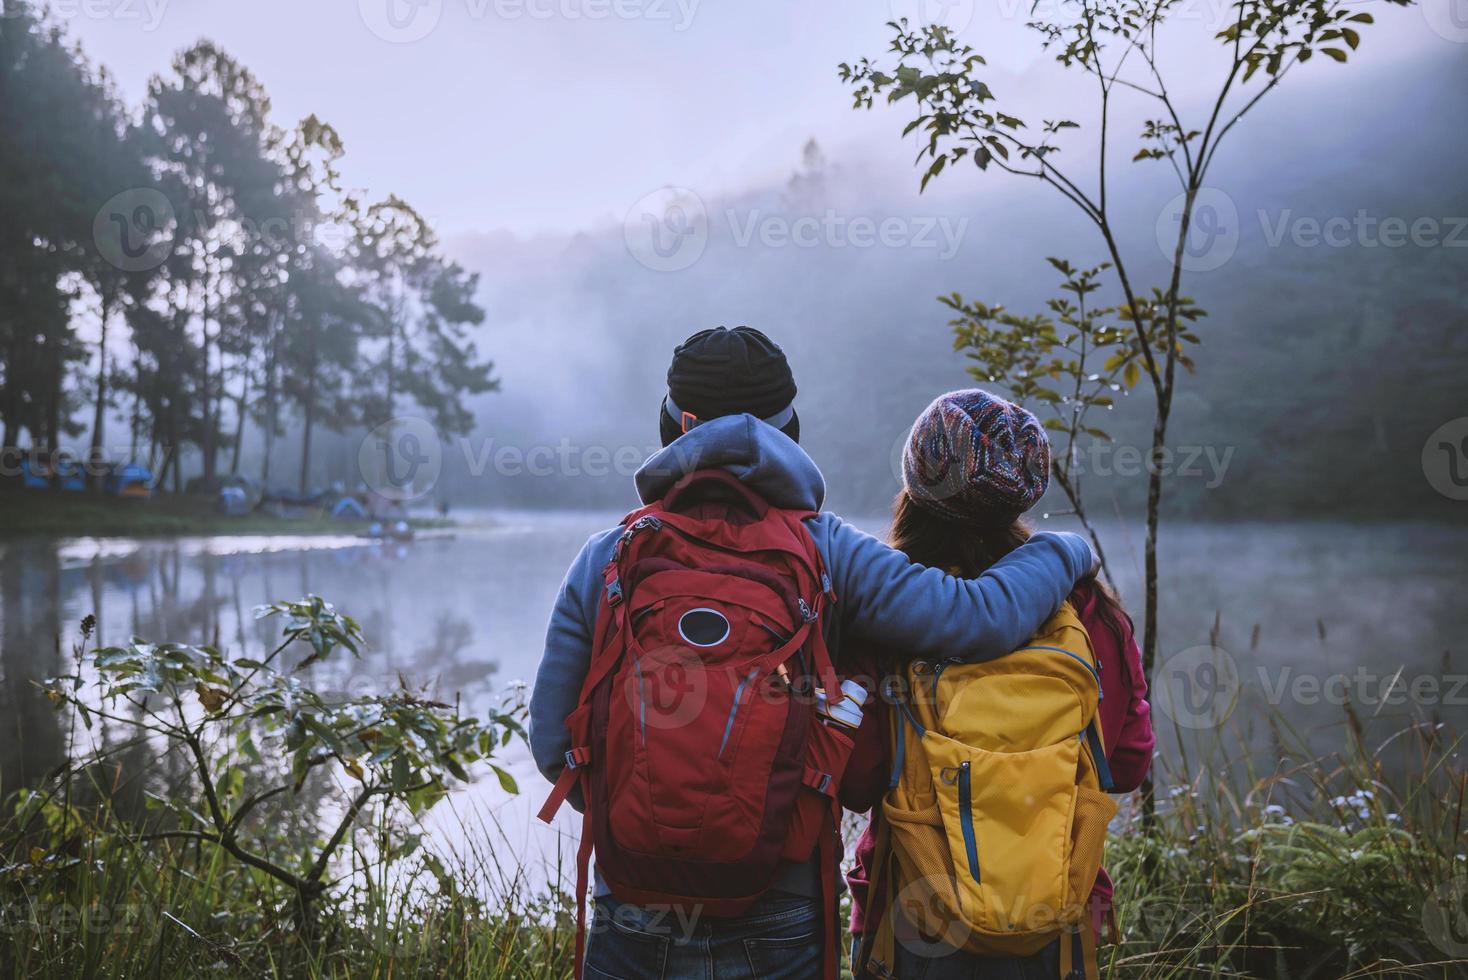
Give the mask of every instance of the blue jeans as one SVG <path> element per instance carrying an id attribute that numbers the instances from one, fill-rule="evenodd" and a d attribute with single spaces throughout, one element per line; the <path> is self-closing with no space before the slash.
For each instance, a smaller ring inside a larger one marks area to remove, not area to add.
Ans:
<path id="1" fill-rule="evenodd" d="M 820 901 L 796 897 L 766 898 L 755 905 L 745 917 L 716 919 L 620 903 L 607 895 L 596 900 L 588 935 L 584 975 L 595 980 L 811 980 L 821 975 L 824 927 Z"/>
<path id="2" fill-rule="evenodd" d="M 1060 939 L 1034 954 L 1024 957 L 981 957 L 942 947 L 931 947 L 921 950 L 910 949 L 900 941 L 896 945 L 896 974 L 903 980 L 1055 980 L 1060 974 Z M 1079 939 L 1073 939 L 1074 964 L 1081 964 L 1082 951 Z M 1071 976 L 1078 976 L 1077 971 L 1073 970 Z"/>

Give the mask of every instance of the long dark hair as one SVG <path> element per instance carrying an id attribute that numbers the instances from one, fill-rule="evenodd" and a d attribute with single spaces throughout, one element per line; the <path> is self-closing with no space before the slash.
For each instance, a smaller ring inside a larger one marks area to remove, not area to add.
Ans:
<path id="1" fill-rule="evenodd" d="M 894 503 L 889 543 L 915 563 L 943 569 L 964 578 L 974 578 L 1027 541 L 1034 532 L 1030 524 L 1021 517 L 987 526 L 981 523 L 960 523 L 934 513 L 916 503 L 905 490 L 899 492 Z M 1116 593 L 1093 571 L 1076 584 L 1089 586 L 1095 596 L 1102 616 L 1120 644 L 1123 640 L 1122 623 L 1130 624 L 1130 619 Z"/>

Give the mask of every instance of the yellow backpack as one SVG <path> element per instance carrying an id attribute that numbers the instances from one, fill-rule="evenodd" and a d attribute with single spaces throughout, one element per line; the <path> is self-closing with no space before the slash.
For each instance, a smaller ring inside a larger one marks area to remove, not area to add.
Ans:
<path id="1" fill-rule="evenodd" d="M 1100 867 L 1107 826 L 1118 807 L 1104 791 L 1111 787 L 1098 721 L 1099 667 L 1087 633 L 1070 604 L 1065 604 L 1024 648 L 985 663 L 913 662 L 886 692 L 891 704 L 893 769 L 890 788 L 877 814 L 877 864 L 872 873 L 869 902 L 882 916 L 875 936 L 868 937 L 857 976 L 893 977 L 896 942 L 933 955 L 948 948 L 986 956 L 1026 956 L 1061 938 L 1061 977 L 1074 970 L 1071 936 L 1080 932 L 1086 977 L 1096 977 L 1095 938 L 1086 907 Z"/>

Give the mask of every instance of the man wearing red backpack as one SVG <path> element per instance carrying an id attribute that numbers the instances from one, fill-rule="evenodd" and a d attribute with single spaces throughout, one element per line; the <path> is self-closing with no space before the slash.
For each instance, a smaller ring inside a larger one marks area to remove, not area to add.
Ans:
<path id="1" fill-rule="evenodd" d="M 643 507 L 588 541 L 566 575 L 552 616 L 529 710 L 531 750 L 542 773 L 557 785 L 541 816 L 547 820 L 567 798 L 585 814 L 578 866 L 578 902 L 584 901 L 588 859 L 596 853 L 595 910 L 584 961 L 578 917 L 578 975 L 601 978 L 835 978 L 840 779 L 851 752 L 861 690 L 840 680 L 839 638 L 854 638 L 921 656 L 949 656 L 958 648 L 977 662 L 1013 651 L 1051 616 L 1095 561 L 1089 545 L 1077 535 L 1039 533 L 976 580 L 962 580 L 922 566 L 821 509 L 825 481 L 800 446 L 794 380 L 783 352 L 758 330 L 719 328 L 698 332 L 675 351 L 659 416 L 663 450 L 646 461 L 635 477 Z"/>

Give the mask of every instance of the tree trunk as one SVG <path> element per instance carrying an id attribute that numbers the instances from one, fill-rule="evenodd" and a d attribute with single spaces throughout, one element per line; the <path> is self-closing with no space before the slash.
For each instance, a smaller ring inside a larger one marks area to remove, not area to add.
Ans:
<path id="1" fill-rule="evenodd" d="M 141 353 L 135 342 L 134 347 L 133 374 L 135 388 L 131 421 L 130 462 L 136 462 L 138 458 L 138 452 L 142 423 L 142 402 L 141 383 L 139 378 Z"/>
<path id="2" fill-rule="evenodd" d="M 301 495 L 305 496 L 307 492 L 311 454 L 312 431 L 314 423 L 317 362 L 313 345 L 312 356 L 308 365 L 308 379 L 304 405 L 304 426 L 299 486 Z"/>
<path id="3" fill-rule="evenodd" d="M 88 459 L 88 478 L 93 490 L 100 491 L 103 486 L 101 469 L 103 448 L 107 390 L 107 341 L 112 302 L 111 291 L 104 286 L 100 291 L 100 337 L 98 346 L 99 358 L 96 388 L 93 428 Z"/>
<path id="4" fill-rule="evenodd" d="M 48 338 L 47 378 L 46 399 L 43 416 L 46 447 L 53 456 L 59 451 L 62 409 L 64 398 L 64 368 L 59 335 L 53 335 Z"/>
<path id="5" fill-rule="evenodd" d="M 201 378 L 202 424 L 201 446 L 204 484 L 207 489 L 212 489 L 216 474 L 213 376 L 210 365 L 212 344 L 210 329 L 210 303 L 212 274 L 206 265 L 202 302 L 203 315 L 202 328 L 203 333 Z"/>
<path id="6" fill-rule="evenodd" d="M 265 376 L 265 431 L 264 436 L 265 444 L 260 476 L 262 487 L 268 488 L 268 484 L 277 426 L 276 368 L 278 353 L 277 321 L 273 314 L 266 355 Z"/>
<path id="7" fill-rule="evenodd" d="M 307 492 L 311 451 L 312 432 L 314 421 L 314 392 L 308 392 L 307 402 L 305 406 L 305 412 L 299 484 L 299 492 L 304 497 Z"/>
<path id="8" fill-rule="evenodd" d="M 1144 615 L 1143 658 L 1144 675 L 1149 685 L 1154 683 L 1154 669 L 1158 645 L 1158 560 L 1157 551 L 1162 483 L 1162 468 L 1158 462 L 1162 450 L 1166 444 L 1168 409 L 1160 403 L 1154 426 L 1149 472 L 1144 563 L 1145 610 Z M 1155 830 L 1156 810 L 1156 796 L 1153 776 L 1150 767 L 1142 785 L 1142 825 L 1144 833 L 1150 834 Z"/>
<path id="9" fill-rule="evenodd" d="M 237 416 L 235 434 L 230 470 L 231 475 L 238 475 L 240 466 L 242 446 L 249 392 L 249 384 L 248 363 L 242 373 L 242 380 L 241 391 L 237 403 Z"/>
<path id="10" fill-rule="evenodd" d="M 173 488 L 175 494 L 182 493 L 181 465 L 180 424 L 180 413 L 176 395 L 170 402 L 170 418 L 168 438 L 169 444 L 165 448 L 165 469 L 171 466 L 173 473 Z"/>
<path id="11" fill-rule="evenodd" d="M 393 321 L 389 326 L 389 341 L 387 353 L 387 369 L 386 376 L 387 386 L 385 406 L 385 417 L 376 421 L 383 423 L 395 416 L 395 399 L 396 395 L 395 384 L 396 345 L 397 335 L 396 316 L 395 312 Z"/>

